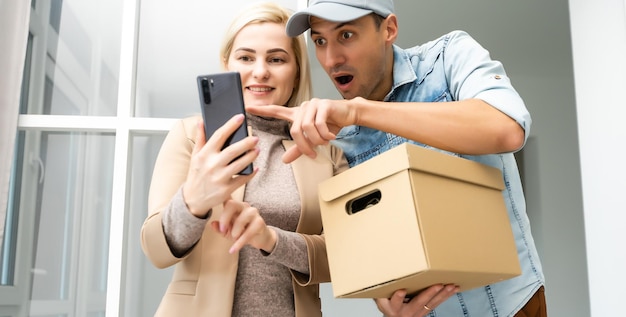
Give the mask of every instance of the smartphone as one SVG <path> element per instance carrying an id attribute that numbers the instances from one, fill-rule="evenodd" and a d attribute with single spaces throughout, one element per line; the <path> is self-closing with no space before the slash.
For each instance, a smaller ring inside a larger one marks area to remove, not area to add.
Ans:
<path id="1" fill-rule="evenodd" d="M 236 114 L 245 114 L 245 108 L 243 99 L 240 75 L 238 72 L 225 72 L 221 73 L 197 76 L 197 81 L 206 138 L 208 139 L 215 131 L 223 125 Z M 227 139 L 222 148 L 223 149 L 231 144 L 248 137 L 247 122 L 244 116 L 243 124 Z M 251 163 L 238 173 L 245 176 L 253 172 L 253 167 Z"/>

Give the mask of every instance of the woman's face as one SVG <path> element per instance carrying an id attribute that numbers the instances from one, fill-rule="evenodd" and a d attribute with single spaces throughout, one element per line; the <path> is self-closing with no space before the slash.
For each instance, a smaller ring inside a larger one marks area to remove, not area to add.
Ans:
<path id="1" fill-rule="evenodd" d="M 228 59 L 226 66 L 229 71 L 236 71 L 240 73 L 242 82 L 244 101 L 246 105 L 286 105 L 292 94 L 297 81 L 298 72 L 295 54 L 291 46 L 292 39 L 286 35 L 284 26 L 276 23 L 260 23 L 248 25 L 241 30 L 234 40 L 232 50 Z"/>

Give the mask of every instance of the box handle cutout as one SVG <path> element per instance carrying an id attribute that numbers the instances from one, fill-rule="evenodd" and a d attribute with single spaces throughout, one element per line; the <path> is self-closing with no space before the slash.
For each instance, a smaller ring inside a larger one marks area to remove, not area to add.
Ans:
<path id="1" fill-rule="evenodd" d="M 380 202 L 382 195 L 380 190 L 376 189 L 358 197 L 351 200 L 346 203 L 346 210 L 349 215 L 351 215 L 378 204 Z"/>

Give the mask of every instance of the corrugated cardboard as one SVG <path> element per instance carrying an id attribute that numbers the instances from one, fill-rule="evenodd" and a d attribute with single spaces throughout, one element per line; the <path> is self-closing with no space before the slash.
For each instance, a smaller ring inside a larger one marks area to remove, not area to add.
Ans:
<path id="1" fill-rule="evenodd" d="M 405 143 L 323 182 L 319 186 L 321 209 L 334 296 L 345 298 L 388 298 L 396 289 L 407 288 L 409 295 L 436 283 L 451 283 L 459 285 L 462 291 L 514 277 L 521 273 L 515 245 L 502 193 L 504 186 L 501 173 L 498 169 L 475 162 L 411 144 Z"/>

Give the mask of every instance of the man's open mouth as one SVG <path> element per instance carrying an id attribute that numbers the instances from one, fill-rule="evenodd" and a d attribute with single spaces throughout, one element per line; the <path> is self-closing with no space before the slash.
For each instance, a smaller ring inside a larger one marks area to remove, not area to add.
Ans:
<path id="1" fill-rule="evenodd" d="M 347 75 L 343 76 L 339 76 L 334 79 L 340 84 L 343 85 L 349 83 L 353 80 L 353 76 L 351 75 Z"/>

